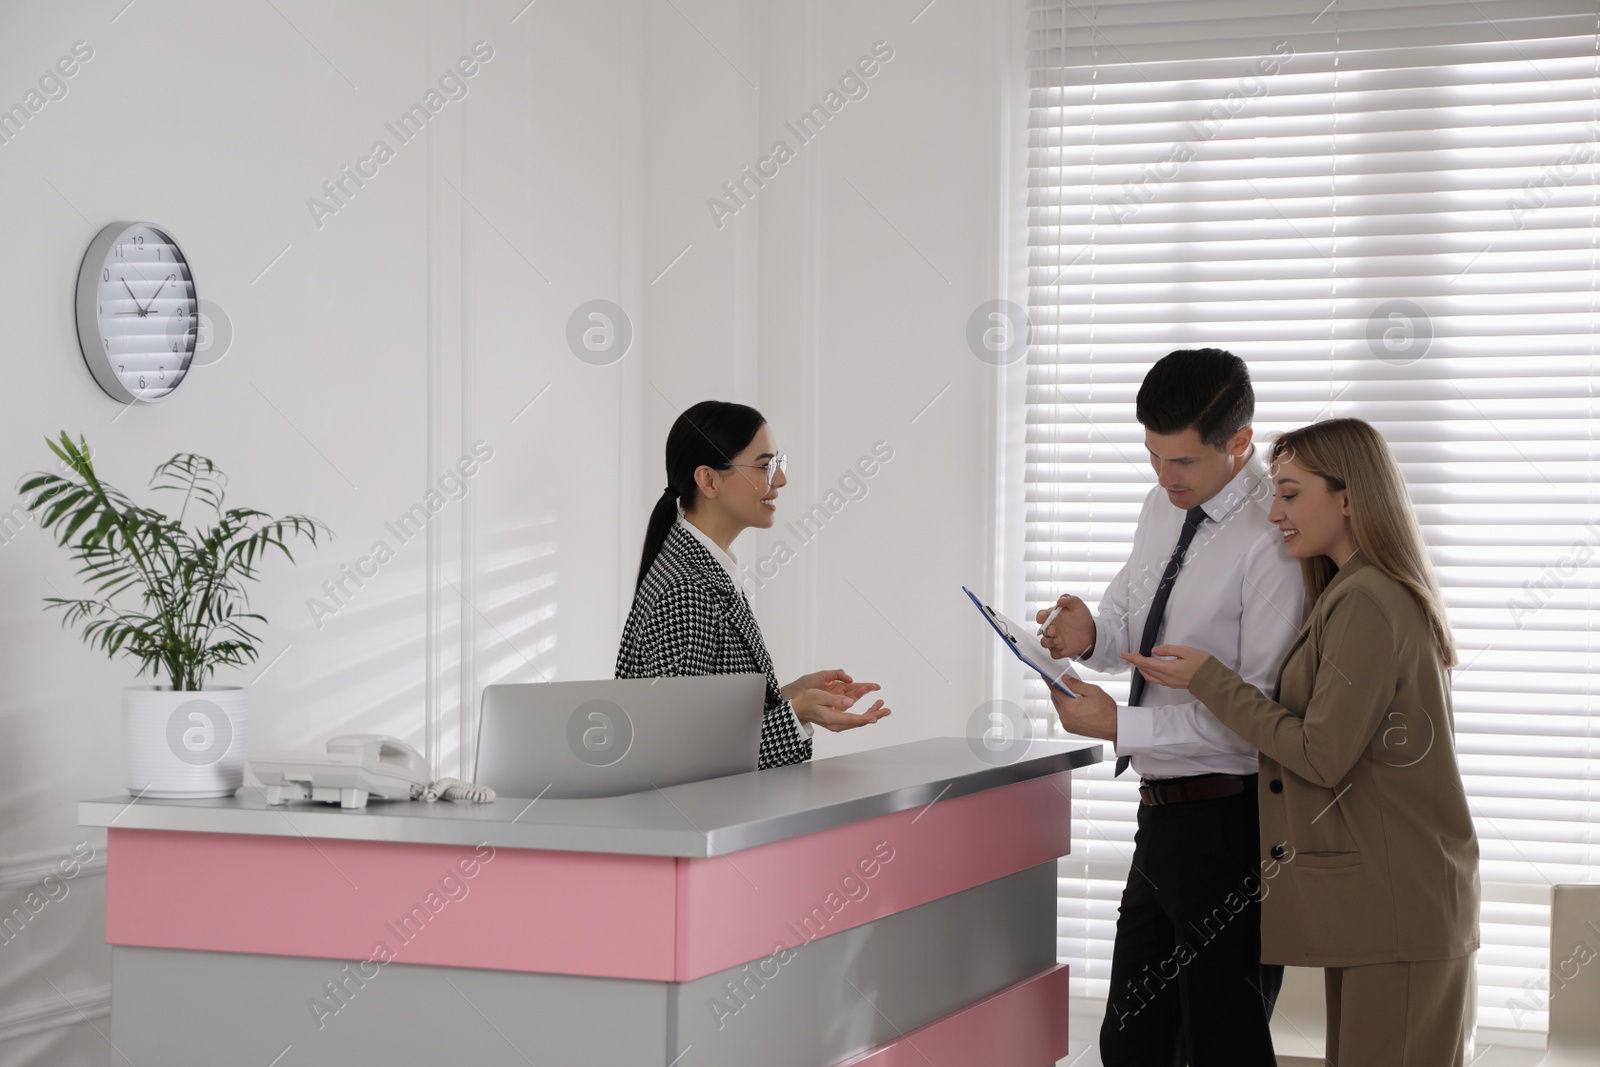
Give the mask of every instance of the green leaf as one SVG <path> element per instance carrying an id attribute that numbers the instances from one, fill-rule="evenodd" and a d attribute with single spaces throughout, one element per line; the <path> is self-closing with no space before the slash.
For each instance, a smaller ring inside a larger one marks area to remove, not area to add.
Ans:
<path id="1" fill-rule="evenodd" d="M 223 507 L 226 478 L 207 457 L 181 452 L 156 468 L 150 488 L 183 494 L 176 517 L 138 504 L 98 477 L 86 438 L 74 440 L 64 431 L 46 443 L 68 474 L 33 472 L 23 483 L 30 509 L 79 564 L 78 575 L 96 594 L 94 598 L 45 598 L 45 609 L 60 611 L 63 627 L 76 627 L 88 646 L 138 661 L 140 676 L 167 677 L 179 688 L 197 688 L 219 663 L 236 665 L 256 660 L 258 638 L 244 623 L 266 621 L 248 610 L 248 584 L 258 579 L 261 556 L 275 547 L 293 561 L 285 542 L 288 536 L 306 537 L 314 546 L 326 527 L 304 515 L 277 519 L 256 509 Z M 212 524 L 184 525 L 191 502 L 212 510 Z"/>

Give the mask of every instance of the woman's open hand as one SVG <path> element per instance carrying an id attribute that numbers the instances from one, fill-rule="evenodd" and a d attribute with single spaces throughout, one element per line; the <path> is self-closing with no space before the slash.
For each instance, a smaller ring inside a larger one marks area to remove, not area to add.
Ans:
<path id="1" fill-rule="evenodd" d="M 1210 654 L 1195 648 L 1173 645 L 1161 645 L 1153 648 L 1151 657 L 1142 656 L 1135 653 L 1124 653 L 1120 656 L 1146 677 L 1147 682 L 1175 689 L 1187 689 L 1195 674 L 1206 661 L 1212 658 Z M 1158 656 L 1171 658 L 1161 660 Z"/>
<path id="2" fill-rule="evenodd" d="M 781 694 L 790 701 L 799 719 L 837 732 L 870 724 L 891 713 L 880 698 L 868 708 L 859 712 L 849 710 L 861 697 L 882 687 L 875 683 L 854 681 L 844 670 L 815 671 L 782 687 Z"/>
<path id="3" fill-rule="evenodd" d="M 857 700 L 868 693 L 881 688 L 877 683 L 855 682 L 849 674 L 841 669 L 814 672 L 798 678 L 781 689 L 781 695 L 792 701 L 797 694 L 809 689 L 822 689 Z"/>

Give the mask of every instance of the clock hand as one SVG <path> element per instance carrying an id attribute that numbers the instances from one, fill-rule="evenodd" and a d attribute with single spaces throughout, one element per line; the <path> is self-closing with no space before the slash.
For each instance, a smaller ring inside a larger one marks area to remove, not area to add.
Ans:
<path id="1" fill-rule="evenodd" d="M 145 310 L 147 314 L 154 301 L 165 287 L 170 279 L 170 275 L 168 278 L 163 280 L 161 284 L 152 296 Z"/>
<path id="2" fill-rule="evenodd" d="M 133 292 L 131 288 L 124 278 L 119 278 L 138 309 L 136 313 L 142 318 L 145 314 L 145 308 L 140 305 L 137 297 Z"/>
<path id="3" fill-rule="evenodd" d="M 139 307 L 138 315 L 141 317 L 147 317 L 153 304 L 155 299 L 159 296 L 160 291 L 164 288 L 167 283 L 164 279 L 162 283 L 158 288 L 145 305 Z M 128 290 L 137 307 L 138 305 L 138 300 L 126 283 L 125 279 L 122 279 L 124 285 Z"/>

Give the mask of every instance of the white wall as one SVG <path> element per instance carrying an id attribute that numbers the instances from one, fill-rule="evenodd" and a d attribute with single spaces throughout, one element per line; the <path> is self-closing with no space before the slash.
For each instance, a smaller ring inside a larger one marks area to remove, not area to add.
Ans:
<path id="1" fill-rule="evenodd" d="M 818 756 L 959 731 L 987 691 L 992 656 L 957 586 L 994 583 L 991 537 L 998 397 L 1022 371 L 989 369 L 966 348 L 967 315 L 1007 283 L 1002 167 L 1014 5 L 1003 0 L 875 3 L 732 0 L 346 3 L 39 5 L 0 1 L 0 106 L 8 107 L 80 39 L 95 55 L 0 153 L 9 254 L 0 264 L 19 390 L 1 402 L 0 451 L 8 487 L 50 460 L 42 439 L 63 429 L 88 436 L 104 476 L 138 497 L 154 465 L 178 451 L 199 451 L 228 472 L 233 503 L 314 515 L 335 529 L 334 541 L 270 566 L 252 601 L 267 617 L 260 668 L 215 681 L 251 683 L 253 745 L 308 748 L 338 730 L 402 734 L 452 770 L 462 717 L 486 683 L 609 675 L 646 517 L 661 485 L 664 432 L 681 407 L 710 396 L 761 406 L 792 459 L 777 531 L 736 545 L 742 562 L 768 560 L 784 538 L 795 557 L 763 581 L 755 601 L 781 674 L 838 665 L 883 683 L 896 714 L 872 729 L 819 739 Z M 42 610 L 41 597 L 78 588 L 68 557 L 32 525 L 0 543 L 0 661 L 10 682 L 0 700 L 0 911 L 6 912 L 81 840 L 100 857 L 0 952 L 0 1063 L 105 1064 L 112 1054 L 78 1008 L 103 1032 L 110 959 L 101 941 L 103 836 L 77 828 L 75 800 L 119 792 L 118 699 L 133 670 L 91 651 Z M 164 403 L 125 410 L 98 390 L 78 354 L 71 295 L 81 257 L 95 231 L 116 218 L 163 223 L 185 247 L 203 298 L 223 308 L 235 331 L 232 348 Z M 895 57 L 721 229 L 705 203 L 779 137 L 880 39 Z M 634 321 L 634 347 L 615 366 L 589 366 L 567 350 L 564 327 L 577 304 L 600 297 L 620 303 Z M 386 528 L 479 439 L 494 456 L 421 536 L 402 546 Z M 495 52 L 421 137 L 401 146 L 385 128 L 480 39 Z M 784 532 L 882 440 L 894 454 L 807 543 Z M 382 137 L 396 155 L 319 228 L 305 202 Z M 382 538 L 396 556 L 318 626 L 306 603 Z"/>
<path id="2" fill-rule="evenodd" d="M 848 102 L 757 197 L 761 235 L 761 400 L 793 461 L 778 526 L 740 559 L 777 561 L 780 541 L 796 553 L 761 590 L 759 608 L 776 655 L 796 667 L 837 666 L 882 683 L 895 714 L 872 728 L 822 739 L 819 754 L 963 731 L 970 713 L 988 697 L 986 669 L 992 650 L 959 587 L 993 588 L 989 550 L 996 371 L 976 358 L 965 342 L 967 318 L 977 305 L 998 295 L 1001 205 L 999 151 L 1005 70 L 996 64 L 1012 5 L 921 0 L 905 4 L 768 4 L 763 59 L 761 154 L 778 138 L 799 141 L 785 126 L 818 102 L 860 58 L 892 49 L 860 99 Z M 839 485 L 880 440 L 892 451 L 855 501 Z M 814 537 L 796 533 L 800 518 L 833 491 L 847 501 Z M 727 227 L 750 225 L 743 211 Z"/>

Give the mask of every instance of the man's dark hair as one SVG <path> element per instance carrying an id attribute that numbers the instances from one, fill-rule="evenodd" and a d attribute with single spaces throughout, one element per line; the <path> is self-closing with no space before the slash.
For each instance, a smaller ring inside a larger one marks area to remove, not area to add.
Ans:
<path id="1" fill-rule="evenodd" d="M 1253 420 L 1255 400 L 1247 366 L 1242 359 L 1223 349 L 1176 350 L 1158 361 L 1145 376 L 1136 398 L 1136 418 L 1145 428 L 1162 435 L 1177 434 L 1193 427 L 1204 443 L 1219 450 L 1225 448 L 1235 433 Z"/>

